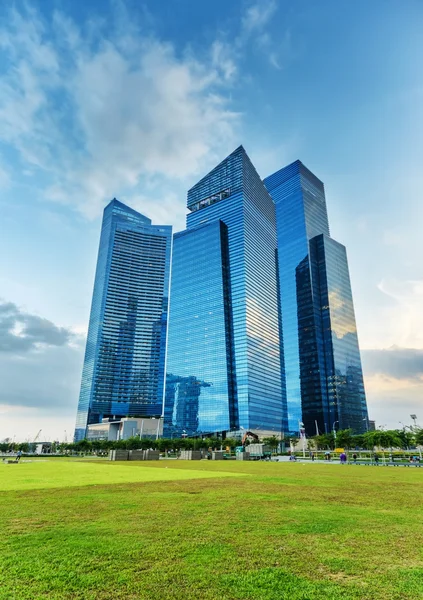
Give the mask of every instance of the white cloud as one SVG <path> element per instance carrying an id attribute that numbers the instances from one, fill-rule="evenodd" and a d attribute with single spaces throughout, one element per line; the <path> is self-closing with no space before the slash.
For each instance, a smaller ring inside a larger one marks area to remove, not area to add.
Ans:
<path id="1" fill-rule="evenodd" d="M 73 330 L 58 327 L 53 323 L 41 317 L 21 311 L 15 304 L 0 302 L 0 350 L 1 354 L 0 369 L 0 439 L 16 436 L 16 440 L 23 440 L 43 427 L 45 435 L 56 437 L 65 426 L 71 433 L 75 416 L 79 390 L 85 337 Z"/>
<path id="2" fill-rule="evenodd" d="M 26 407 L 0 406 L 0 441 L 7 439 L 13 439 L 17 442 L 29 441 L 33 441 L 38 431 L 41 430 L 40 439 L 43 441 L 72 441 L 74 432 L 76 408 L 68 414 L 62 414 L 58 415 L 51 412 L 45 412 L 40 415 L 40 410 Z"/>
<path id="3" fill-rule="evenodd" d="M 238 66 L 249 44 L 266 54 L 270 63 L 279 68 L 277 45 L 266 29 L 277 9 L 275 0 L 260 0 L 248 5 L 240 19 L 238 32 L 230 44 L 220 35 L 202 55 L 187 51 L 182 54 L 138 25 L 127 12 L 124 4 L 116 3 L 113 18 L 108 21 L 97 19 L 78 25 L 64 14 L 57 11 L 48 23 L 31 7 L 10 8 L 8 19 L 0 30 L 0 48 L 8 68 L 0 83 L 0 140 L 17 150 L 23 162 L 18 171 L 40 171 L 50 180 L 42 193 L 44 199 L 63 204 L 71 204 L 88 217 L 98 216 L 105 202 L 114 196 L 127 198 L 143 196 L 149 179 L 155 178 L 170 189 L 174 181 L 183 181 L 203 171 L 214 159 L 218 160 L 238 144 L 237 131 L 239 116 L 230 106 L 230 92 L 239 74 Z"/>
<path id="4" fill-rule="evenodd" d="M 171 222 L 174 227 L 174 232 L 185 229 L 185 225 L 186 205 L 185 198 L 174 193 L 168 193 L 170 194 L 158 196 L 145 194 L 133 195 L 127 199 L 124 196 L 121 201 L 130 203 L 131 207 L 152 219 L 152 223 L 165 225 Z"/>
<path id="5" fill-rule="evenodd" d="M 423 304 L 423 279 L 403 279 L 399 277 L 384 277 L 374 287 L 374 292 L 370 287 L 367 291 L 368 303 L 363 305 L 364 295 L 357 294 L 355 299 L 357 304 L 357 314 L 365 314 L 365 321 L 361 323 L 358 318 L 358 331 L 362 349 L 384 349 L 395 346 L 418 349 L 423 348 L 423 313 L 421 308 Z M 373 312 L 367 310 L 371 302 Z M 367 285 L 371 285 L 372 281 L 366 281 Z M 373 291 L 373 297 L 369 293 Z"/>
<path id="6" fill-rule="evenodd" d="M 407 422 L 410 414 L 422 412 L 423 376 L 423 349 L 405 348 L 395 346 L 385 349 L 362 350 L 362 360 L 369 414 L 380 424 L 393 428 L 399 428 L 399 421 Z"/>
<path id="7" fill-rule="evenodd" d="M 48 347 L 41 351 L 18 355 L 4 354 L 0 365 L 0 373 L 2 384 L 0 391 L 0 403 L 3 407 L 7 407 L 11 417 L 22 407 L 26 407 L 39 411 L 40 418 L 46 415 L 57 416 L 64 414 L 75 415 L 81 378 L 83 351 L 82 344 L 72 346 Z"/>
<path id="8" fill-rule="evenodd" d="M 97 215 L 107 199 L 134 189 L 146 177 L 158 176 L 168 179 L 182 179 L 199 171 L 204 159 L 215 153 L 221 155 L 223 149 L 232 149 L 238 116 L 229 109 L 223 86 L 236 70 L 230 58 L 223 58 L 223 48 L 215 44 L 211 57 L 195 58 L 187 54 L 180 58 L 172 46 L 138 31 L 99 28 L 95 34 L 87 35 L 63 15 L 57 15 L 47 33 L 39 15 L 21 13 L 12 8 L 10 21 L 0 34 L 0 44 L 10 62 L 9 68 L 0 85 L 0 138 L 17 149 L 26 165 L 35 165 L 50 175 L 52 181 L 46 193 L 47 198 L 56 202 L 71 203 L 88 216 Z"/>
<path id="9" fill-rule="evenodd" d="M 241 47 L 250 42 L 265 56 L 272 67 L 279 70 L 282 68 L 283 64 L 292 53 L 292 45 L 291 34 L 289 30 L 282 31 L 278 30 L 276 34 L 270 32 L 271 28 L 272 20 L 278 9 L 278 5 L 276 0 L 257 0 L 248 7 L 241 21 L 241 29 L 240 34 L 236 40 L 236 44 Z"/>
<path id="10" fill-rule="evenodd" d="M 249 152 L 249 155 L 258 172 L 263 178 L 268 176 L 280 169 L 283 165 L 290 164 L 300 152 L 303 141 L 298 135 L 292 135 L 286 138 L 283 142 L 273 139 L 271 146 L 269 143 L 269 136 L 267 135 L 260 144 L 256 142 Z"/>
<path id="11" fill-rule="evenodd" d="M 422 380 L 398 378 L 378 373 L 369 376 L 365 376 L 365 385 L 370 418 L 376 420 L 377 425 L 385 425 L 389 428 L 401 428 L 400 421 L 410 423 L 409 415 L 414 413 L 421 416 L 419 422 L 423 422 L 422 397 Z"/>
<path id="12" fill-rule="evenodd" d="M 0 166 L 0 189 L 4 189 L 9 187 L 10 183 L 10 176 L 8 171 L 1 165 Z M 0 158 L 1 160 L 1 155 Z"/>
<path id="13" fill-rule="evenodd" d="M 245 14 L 242 19 L 242 27 L 244 32 L 248 35 L 256 31 L 262 31 L 265 26 L 266 26 L 277 10 L 277 4 L 275 0 L 259 0 L 248 7 Z"/>
<path id="14" fill-rule="evenodd" d="M 237 34 L 228 36 L 221 32 L 219 36 L 211 46 L 211 64 L 226 84 L 233 85 L 240 73 L 240 64 L 247 55 L 250 47 L 263 56 L 275 68 L 280 69 L 282 58 L 290 53 L 291 40 L 289 30 L 283 33 L 276 38 L 267 31 L 267 27 L 271 25 L 271 20 L 277 11 L 278 7 L 276 0 L 259 0 L 249 4 L 240 18 L 239 30 Z M 249 78 L 243 72 L 244 81 Z"/>
<path id="15" fill-rule="evenodd" d="M 50 321 L 44 318 L 22 311 L 18 306 L 11 302 L 5 302 L 0 299 L 0 352 L 4 359 L 4 353 L 8 354 L 19 355 L 53 346 L 58 347 L 66 345 L 71 341 L 71 334 L 70 330 L 62 327 L 58 327 Z"/>
<path id="16" fill-rule="evenodd" d="M 237 73 L 237 67 L 232 46 L 220 40 L 216 40 L 213 44 L 211 50 L 211 58 L 213 67 L 220 69 L 225 80 L 229 81 L 233 79 Z"/>
<path id="17" fill-rule="evenodd" d="M 404 281 L 393 279 L 385 279 L 380 282 L 378 286 L 380 291 L 392 300 L 391 304 L 382 310 L 383 321 L 386 325 L 385 332 L 380 339 L 381 347 L 385 347 L 393 345 L 410 348 L 423 348 L 423 280 L 408 280 Z"/>

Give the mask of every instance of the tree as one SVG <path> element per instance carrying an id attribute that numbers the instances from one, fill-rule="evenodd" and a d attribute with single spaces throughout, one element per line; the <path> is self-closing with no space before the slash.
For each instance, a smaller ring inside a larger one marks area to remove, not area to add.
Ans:
<path id="1" fill-rule="evenodd" d="M 193 450 L 194 448 L 194 439 L 189 437 L 187 437 L 182 440 L 184 443 L 185 449 L 189 450 Z"/>
<path id="2" fill-rule="evenodd" d="M 234 438 L 226 438 L 222 444 L 232 449 L 239 445 L 239 442 Z"/>
<path id="3" fill-rule="evenodd" d="M 91 442 L 85 439 L 83 439 L 73 444 L 74 448 L 77 452 L 89 452 L 92 448 Z"/>
<path id="4" fill-rule="evenodd" d="M 393 447 L 398 448 L 403 448 L 403 443 L 401 438 L 398 434 L 398 431 L 394 430 L 390 430 L 382 432 L 383 436 L 381 438 L 382 443 L 383 447 L 388 447 L 392 449 Z"/>
<path id="5" fill-rule="evenodd" d="M 332 432 L 331 433 L 318 435 L 311 438 L 315 441 L 317 448 L 323 449 L 327 449 L 329 450 L 334 449 L 334 436 Z"/>
<path id="6" fill-rule="evenodd" d="M 308 438 L 307 441 L 307 450 L 311 451 L 316 449 L 316 443 L 314 439 L 315 438 Z"/>
<path id="7" fill-rule="evenodd" d="M 414 435 L 411 431 L 407 431 L 405 428 L 400 430 L 395 430 L 395 432 L 398 437 L 401 441 L 401 447 L 408 450 L 414 443 Z"/>
<path id="8" fill-rule="evenodd" d="M 172 448 L 173 446 L 173 442 L 174 440 L 166 438 L 161 438 L 157 440 L 157 447 L 160 452 L 166 452 Z"/>
<path id="9" fill-rule="evenodd" d="M 423 429 L 418 429 L 415 435 L 415 442 L 417 446 L 423 446 Z"/>
<path id="10" fill-rule="evenodd" d="M 272 450 L 274 452 L 278 449 L 280 442 L 279 438 L 274 435 L 269 437 L 263 438 L 263 443 L 269 446 Z"/>
<path id="11" fill-rule="evenodd" d="M 353 443 L 353 430 L 351 429 L 347 429 L 343 430 L 340 430 L 336 432 L 336 443 L 337 447 L 342 448 L 350 448 Z"/>
<path id="12" fill-rule="evenodd" d="M 142 439 L 141 441 L 139 437 L 131 437 L 126 440 L 126 449 L 131 450 L 139 449 L 140 448 L 142 444 Z"/>
<path id="13" fill-rule="evenodd" d="M 72 442 L 68 443 L 63 443 L 62 446 L 62 450 L 64 453 L 65 451 L 67 455 L 69 453 L 72 454 L 75 450 L 75 444 Z"/>
<path id="14" fill-rule="evenodd" d="M 402 442 L 397 432 L 392 430 L 384 431 L 378 430 L 380 431 L 370 431 L 363 434 L 364 442 L 364 447 L 370 450 L 373 450 L 375 446 L 383 448 L 402 447 Z"/>
<path id="15" fill-rule="evenodd" d="M 384 431 L 382 430 L 374 432 L 373 441 L 374 439 L 374 444 L 382 448 L 390 448 L 394 447 L 401 448 L 402 446 L 402 442 L 396 431 L 390 430 Z"/>
<path id="16" fill-rule="evenodd" d="M 356 448 L 361 448 L 365 447 L 365 439 L 364 434 L 359 434 L 354 436 L 353 435 L 352 446 Z"/>
<path id="17" fill-rule="evenodd" d="M 362 434 L 363 440 L 363 447 L 369 450 L 373 450 L 374 446 L 377 445 L 376 440 L 376 434 L 379 432 L 373 431 L 369 431 L 364 434 Z"/>
<path id="18" fill-rule="evenodd" d="M 102 449 L 102 440 L 94 440 L 91 442 L 92 450 L 97 453 Z"/>
<path id="19" fill-rule="evenodd" d="M 295 447 L 298 443 L 299 439 L 298 438 L 294 436 L 291 436 L 287 438 L 286 443 L 291 447 Z"/>
<path id="20" fill-rule="evenodd" d="M 221 445 L 225 443 L 219 438 L 215 437 L 209 437 L 211 438 L 207 438 L 209 445 L 208 447 L 210 447 L 213 449 L 220 449 Z"/>
<path id="21" fill-rule="evenodd" d="M 265 438 L 263 438 L 263 443 L 270 447 L 270 448 L 274 453 L 279 448 L 280 440 L 276 435 L 272 435 L 272 436 Z"/>

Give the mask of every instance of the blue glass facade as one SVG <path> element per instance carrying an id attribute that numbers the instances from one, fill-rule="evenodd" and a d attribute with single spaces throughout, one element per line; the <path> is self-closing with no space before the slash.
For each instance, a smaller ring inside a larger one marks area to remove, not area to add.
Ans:
<path id="1" fill-rule="evenodd" d="M 329 237 L 321 235 L 310 241 L 310 257 L 318 279 L 322 323 L 323 343 L 325 349 L 328 414 L 320 425 L 322 431 L 327 423 L 328 428 L 337 421 L 340 429 L 351 428 L 358 432 L 366 430 L 368 417 L 361 362 L 347 258 L 345 247 Z M 311 429 L 314 413 L 313 409 L 303 402 L 303 414 Z"/>
<path id="2" fill-rule="evenodd" d="M 287 429 L 285 391 L 281 374 L 281 364 L 276 257 L 276 228 L 274 204 L 243 148 L 239 147 L 188 192 L 187 231 L 175 235 L 172 275 L 167 367 L 167 384 L 165 408 L 165 426 L 168 432 L 184 429 L 190 433 L 209 433 L 241 428 L 278 433 Z"/>
<path id="3" fill-rule="evenodd" d="M 325 196 L 323 183 L 308 170 L 299 160 L 265 179 L 264 183 L 275 203 L 277 224 L 280 303 L 289 425 L 290 432 L 299 431 L 299 421 L 304 422 L 307 434 L 316 434 L 316 425 L 320 432 L 329 431 L 334 426 L 362 431 L 366 428 L 367 411 L 360 357 L 345 248 L 330 238 Z"/>
<path id="4" fill-rule="evenodd" d="M 87 425 L 100 422 L 104 418 L 117 419 L 128 416 L 161 416 L 163 407 L 169 280 L 172 227 L 151 225 L 151 220 L 114 199 L 104 210 L 98 258 L 78 409 L 74 436 L 76 441 L 85 438 Z"/>
<path id="5" fill-rule="evenodd" d="M 218 220 L 175 235 L 173 245 L 171 315 L 169 332 L 166 388 L 165 419 L 170 435 L 180 435 L 183 431 L 195 435 L 201 432 L 226 431 L 237 426 L 237 416 L 234 411 L 236 407 L 236 394 L 234 378 L 231 315 L 230 307 L 227 228 L 222 221 Z"/>

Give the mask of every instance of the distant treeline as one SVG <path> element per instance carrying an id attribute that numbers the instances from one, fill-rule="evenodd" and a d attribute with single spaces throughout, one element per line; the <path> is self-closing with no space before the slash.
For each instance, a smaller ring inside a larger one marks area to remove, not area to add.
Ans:
<path id="1" fill-rule="evenodd" d="M 233 449 L 240 444 L 240 440 L 229 438 L 223 440 L 217 437 L 197 438 L 165 438 L 153 439 L 134 437 L 125 440 L 114 441 L 102 440 L 96 440 L 90 441 L 85 439 L 75 443 L 68 443 L 52 442 L 51 453 L 69 454 L 76 453 L 93 453 L 97 454 L 106 453 L 112 449 L 156 449 L 162 452 L 175 452 L 181 450 Z M 389 449 L 411 449 L 417 446 L 423 446 L 423 429 L 384 430 L 370 431 L 356 436 L 351 429 L 341 430 L 312 437 L 306 439 L 306 450 L 332 450 L 336 448 L 373 450 L 374 448 Z M 264 437 L 261 441 L 268 445 L 275 452 L 282 449 L 282 442 L 287 450 L 299 443 L 299 438 L 289 436 L 282 439 L 278 436 Z M 20 451 L 24 453 L 35 452 L 36 443 L 27 442 L 19 443 L 5 441 L 0 444 L 0 452 L 4 453 Z M 248 439 L 245 444 L 250 444 Z"/>

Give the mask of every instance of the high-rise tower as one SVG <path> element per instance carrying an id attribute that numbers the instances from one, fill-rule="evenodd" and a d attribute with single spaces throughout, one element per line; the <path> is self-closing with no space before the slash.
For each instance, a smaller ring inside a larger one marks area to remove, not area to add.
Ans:
<path id="1" fill-rule="evenodd" d="M 165 434 L 177 435 L 184 431 L 190 435 L 247 429 L 279 435 L 287 429 L 285 395 L 281 367 L 276 257 L 276 228 L 274 204 L 243 147 L 239 147 L 188 192 L 187 229 L 174 236 L 168 346 L 165 412 Z"/>
<path id="2" fill-rule="evenodd" d="M 290 432 L 298 431 L 302 420 L 308 435 L 331 431 L 333 427 L 344 429 L 351 428 L 358 432 L 365 431 L 368 417 L 348 266 L 345 247 L 330 238 L 325 196 L 323 183 L 300 162 L 296 161 L 265 179 L 264 184 L 275 202 L 277 227 L 280 298 L 289 426 Z"/>
<path id="3" fill-rule="evenodd" d="M 75 441 L 85 438 L 87 426 L 108 418 L 115 420 L 125 417 L 161 417 L 163 404 L 169 280 L 172 227 L 152 225 L 150 219 L 114 199 L 104 211 L 88 333 L 75 431 Z"/>

